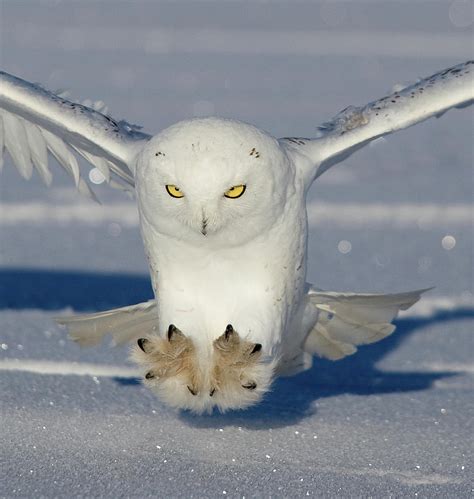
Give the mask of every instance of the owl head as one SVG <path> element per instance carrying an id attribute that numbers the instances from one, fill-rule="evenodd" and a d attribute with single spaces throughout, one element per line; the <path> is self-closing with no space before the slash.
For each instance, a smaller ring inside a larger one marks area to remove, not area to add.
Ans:
<path id="1" fill-rule="evenodd" d="M 253 126 L 238 121 L 216 118 L 206 118 L 186 121 L 173 125 L 150 140 L 138 158 L 135 173 L 136 191 L 141 213 L 147 223 L 160 233 L 183 241 L 202 242 L 205 238 L 215 244 L 241 244 L 265 230 L 275 222 L 284 210 L 286 196 L 291 196 L 293 167 L 277 140 Z"/>
<path id="2" fill-rule="evenodd" d="M 243 409 L 258 402 L 271 385 L 274 369 L 274 362 L 267 362 L 262 355 L 262 345 L 241 338 L 237 331 L 229 324 L 221 336 L 215 339 L 208 351 L 199 349 L 197 344 L 185 335 L 175 325 L 170 325 L 165 338 L 154 336 L 139 339 L 132 352 L 132 359 L 144 368 L 144 383 L 166 403 L 172 407 L 190 410 L 197 413 L 211 412 L 214 406 L 223 412 L 229 409 Z"/>

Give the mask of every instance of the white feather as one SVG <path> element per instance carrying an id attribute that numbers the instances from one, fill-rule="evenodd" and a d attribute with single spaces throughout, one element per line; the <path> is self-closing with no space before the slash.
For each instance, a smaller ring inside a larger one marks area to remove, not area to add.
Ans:
<path id="1" fill-rule="evenodd" d="M 80 194 L 94 201 L 99 204 L 100 204 L 100 202 L 92 188 L 89 185 L 83 178 L 80 178 L 78 183 L 77 185 L 77 189 Z"/>
<path id="2" fill-rule="evenodd" d="M 80 175 L 79 167 L 76 159 L 64 142 L 60 138 L 44 129 L 43 131 L 43 136 L 46 142 L 48 149 L 62 167 L 63 166 L 73 178 L 76 186 L 77 187 L 79 183 Z"/>
<path id="3" fill-rule="evenodd" d="M 67 326 L 71 338 L 82 346 L 92 346 L 100 343 L 106 334 L 111 334 L 115 344 L 121 344 L 131 340 L 152 334 L 157 315 L 156 302 L 154 300 L 147 302 L 119 308 L 97 313 L 55 318 L 59 324 Z"/>
<path id="4" fill-rule="evenodd" d="M 23 124 L 22 119 L 9 113 L 3 113 L 3 121 L 5 128 L 5 146 L 17 168 L 21 176 L 26 179 L 31 178 L 33 170 L 27 138 L 26 132 Z"/>
<path id="5" fill-rule="evenodd" d="M 318 311 L 317 320 L 305 341 L 304 346 L 304 351 L 334 360 L 340 359 L 357 351 L 357 346 L 376 342 L 393 333 L 396 327 L 390 323 L 396 316 L 399 310 L 405 310 L 410 307 L 420 299 L 421 294 L 428 290 L 426 289 L 406 293 L 392 294 L 363 294 L 310 291 L 308 295 L 309 301 Z"/>
<path id="6" fill-rule="evenodd" d="M 52 175 L 48 167 L 48 154 L 47 145 L 39 127 L 24 120 L 24 125 L 27 137 L 28 145 L 32 161 L 44 183 L 48 186 L 50 186 L 52 182 Z"/>
<path id="7" fill-rule="evenodd" d="M 111 182 L 110 181 L 110 173 L 109 164 L 106 159 L 102 157 L 96 156 L 87 152 L 76 147 L 73 147 L 78 153 L 92 165 L 100 171 L 104 176 L 107 183 Z"/>

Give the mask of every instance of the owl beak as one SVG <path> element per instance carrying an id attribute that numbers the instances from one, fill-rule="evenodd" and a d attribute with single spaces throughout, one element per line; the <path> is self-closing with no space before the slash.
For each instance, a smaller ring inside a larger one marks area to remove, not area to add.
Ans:
<path id="1" fill-rule="evenodd" d="M 207 231 L 208 219 L 204 217 L 203 216 L 201 227 L 201 233 L 205 236 L 207 235 Z"/>

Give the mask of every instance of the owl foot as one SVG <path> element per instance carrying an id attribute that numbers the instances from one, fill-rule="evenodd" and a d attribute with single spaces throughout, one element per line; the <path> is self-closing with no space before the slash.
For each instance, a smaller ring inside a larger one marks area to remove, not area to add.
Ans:
<path id="1" fill-rule="evenodd" d="M 192 410 L 199 413 L 212 411 L 213 407 L 217 407 L 222 411 L 247 407 L 259 401 L 264 393 L 269 389 L 274 371 L 274 364 L 262 360 L 262 345 L 241 338 L 230 323 L 222 335 L 213 341 L 210 349 L 204 345 L 197 344 L 173 325 L 169 326 L 166 337 L 151 336 L 138 339 L 135 347 L 132 352 L 132 359 L 145 368 L 144 382 L 151 389 L 166 403 L 174 407 Z"/>
<path id="2" fill-rule="evenodd" d="M 183 378 L 187 379 L 187 385 L 190 393 L 195 392 L 194 386 L 196 382 L 197 372 L 195 360 L 195 348 L 192 340 L 188 338 L 175 326 L 171 324 L 168 329 L 166 339 L 156 336 L 145 338 L 141 338 L 137 340 L 137 346 L 132 353 L 133 358 L 137 363 L 146 367 L 147 371 L 145 375 L 146 380 L 150 380 L 162 381 L 179 375 Z"/>
<path id="3" fill-rule="evenodd" d="M 239 383 L 241 387 L 251 391 L 257 389 L 257 383 L 251 379 L 251 371 L 253 366 L 257 365 L 261 357 L 262 344 L 254 343 L 241 339 L 239 335 L 230 323 L 226 328 L 225 332 L 213 342 L 214 354 L 214 358 L 213 381 L 216 389 L 222 390 L 225 385 Z"/>

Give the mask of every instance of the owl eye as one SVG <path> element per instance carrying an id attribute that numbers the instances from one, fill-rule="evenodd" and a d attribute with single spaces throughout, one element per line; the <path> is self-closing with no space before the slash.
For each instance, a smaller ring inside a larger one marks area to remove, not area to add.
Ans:
<path id="1" fill-rule="evenodd" d="M 239 186 L 234 186 L 232 187 L 223 194 L 227 198 L 235 199 L 241 197 L 244 193 L 246 189 L 246 185 L 237 185 Z"/>
<path id="2" fill-rule="evenodd" d="M 180 198 L 184 197 L 184 195 L 177 186 L 169 184 L 165 186 L 166 188 L 166 190 L 171 197 L 176 198 Z"/>

